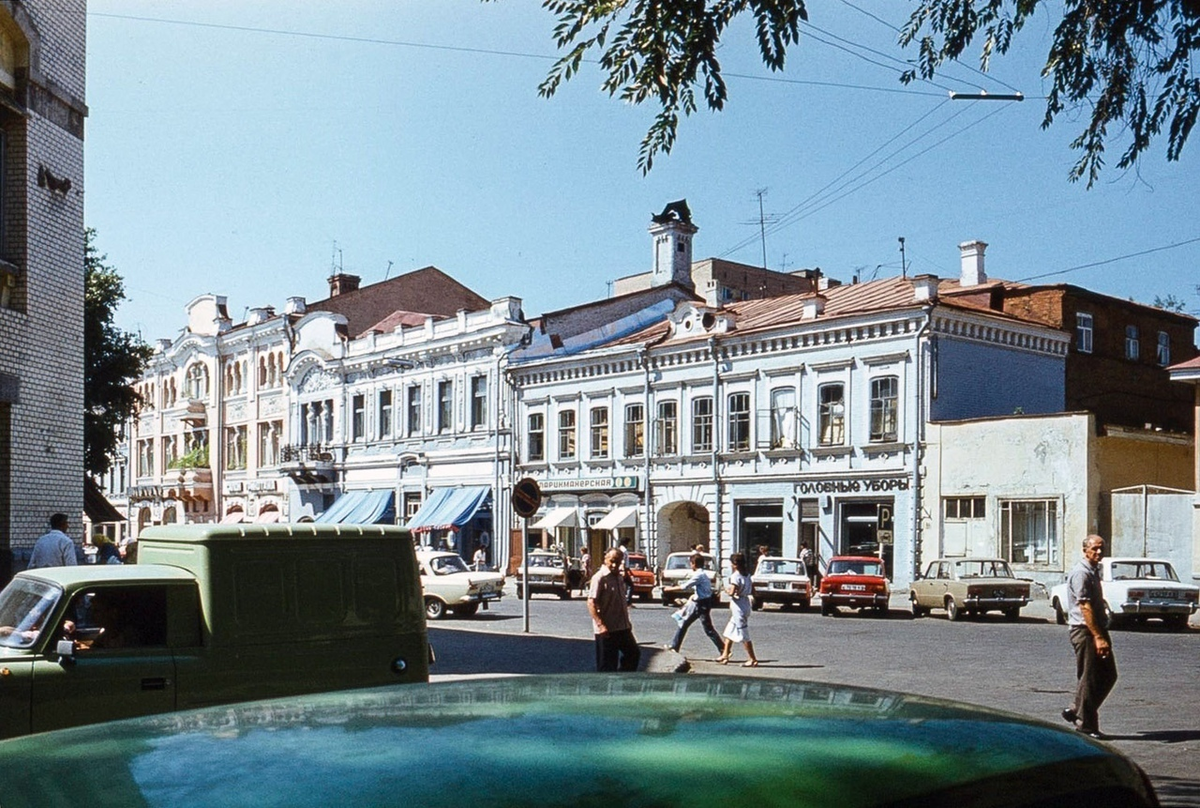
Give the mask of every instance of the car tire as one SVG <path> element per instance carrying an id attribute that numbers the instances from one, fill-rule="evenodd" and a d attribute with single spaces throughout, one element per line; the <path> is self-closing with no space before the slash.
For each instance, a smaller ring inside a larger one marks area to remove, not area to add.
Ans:
<path id="1" fill-rule="evenodd" d="M 473 603 L 462 604 L 452 608 L 452 611 L 455 616 L 459 618 L 469 618 L 474 616 L 479 610 L 479 604 L 472 602 Z"/>
<path id="2" fill-rule="evenodd" d="M 806 599 L 799 601 L 798 606 L 799 611 L 804 612 L 808 612 L 811 607 L 811 600 Z"/>
<path id="3" fill-rule="evenodd" d="M 425 612 L 427 620 L 440 620 L 445 616 L 446 608 L 446 604 L 438 598 L 428 597 L 425 600 Z"/>
<path id="4" fill-rule="evenodd" d="M 1187 629 L 1189 624 L 1189 615 L 1172 615 L 1164 618 L 1164 622 L 1168 629 L 1174 631 L 1183 631 Z"/>
<path id="5" fill-rule="evenodd" d="M 874 606 L 873 609 L 874 614 L 880 617 L 886 617 L 889 612 L 889 608 L 886 606 Z"/>
<path id="6" fill-rule="evenodd" d="M 1118 622 L 1118 617 L 1113 612 L 1111 608 L 1107 602 L 1104 603 L 1104 611 L 1106 619 L 1106 628 L 1114 628 Z"/>
<path id="7" fill-rule="evenodd" d="M 965 616 L 965 612 L 952 597 L 947 597 L 945 603 L 948 619 L 953 622 L 961 621 Z"/>
<path id="8" fill-rule="evenodd" d="M 1015 607 L 1011 607 L 1003 610 L 1003 615 L 1004 619 L 1010 622 L 1015 622 L 1019 619 L 1020 609 Z"/>
<path id="9" fill-rule="evenodd" d="M 831 612 L 831 604 L 823 599 L 821 605 L 821 614 L 824 616 L 830 616 Z"/>
<path id="10" fill-rule="evenodd" d="M 760 611 L 763 607 L 763 602 L 759 599 L 752 596 L 750 600 L 751 604 L 752 611 Z"/>
<path id="11" fill-rule="evenodd" d="M 916 595 L 910 594 L 910 602 L 912 614 L 914 618 L 921 618 L 925 616 L 929 613 L 929 608 L 918 605 Z"/>
<path id="12" fill-rule="evenodd" d="M 516 597 L 519 599 L 523 599 L 524 596 L 522 584 L 516 584 Z"/>
<path id="13" fill-rule="evenodd" d="M 561 590 L 557 593 L 559 598 L 562 600 L 570 600 L 572 596 L 570 590 L 563 589 L 565 590 Z"/>
<path id="14" fill-rule="evenodd" d="M 650 592 L 643 592 L 638 595 L 638 599 L 643 602 L 650 602 L 652 595 Z"/>
<path id="15" fill-rule="evenodd" d="M 1057 625 L 1067 625 L 1067 614 L 1063 609 L 1059 600 L 1055 598 L 1052 604 L 1055 614 L 1055 621 Z"/>

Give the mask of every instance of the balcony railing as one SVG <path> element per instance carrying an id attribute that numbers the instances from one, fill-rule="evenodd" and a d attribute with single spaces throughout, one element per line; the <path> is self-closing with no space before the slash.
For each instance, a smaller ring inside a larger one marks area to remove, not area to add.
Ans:
<path id="1" fill-rule="evenodd" d="M 297 463 L 333 463 L 333 454 L 330 447 L 319 444 L 293 444 L 280 447 L 280 464 Z"/>

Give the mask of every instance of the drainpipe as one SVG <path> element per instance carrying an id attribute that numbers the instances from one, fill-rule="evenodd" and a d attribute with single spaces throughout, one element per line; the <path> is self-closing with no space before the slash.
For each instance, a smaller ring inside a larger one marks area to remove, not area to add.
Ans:
<path id="1" fill-rule="evenodd" d="M 722 516 L 722 488 L 718 465 L 719 457 L 720 407 L 720 394 L 719 383 L 720 361 L 717 349 L 716 337 L 709 337 L 708 344 L 713 362 L 713 412 L 711 457 L 712 475 L 714 490 L 714 543 L 712 551 L 717 569 L 721 568 L 722 554 L 721 520 Z"/>
<path id="2" fill-rule="evenodd" d="M 653 558 L 658 560 L 660 556 L 657 545 L 657 534 L 652 525 L 653 510 L 652 503 L 650 441 L 653 436 L 653 430 L 648 428 L 653 422 L 651 418 L 650 367 L 647 349 L 643 346 L 638 351 L 637 357 L 644 371 L 644 388 L 643 393 L 644 405 L 644 420 L 643 453 L 645 499 L 644 503 L 646 531 L 646 545 L 643 549 L 650 556 L 650 541 L 653 536 L 655 544 Z"/>
<path id="3" fill-rule="evenodd" d="M 921 455 L 925 436 L 925 379 L 926 363 L 922 346 L 922 341 L 931 327 L 933 306 L 924 308 L 924 322 L 915 336 L 915 351 L 917 362 L 917 380 L 916 421 L 914 429 L 914 445 L 912 455 L 912 478 L 913 482 L 912 501 L 912 565 L 911 580 L 915 580 L 920 574 L 921 528 L 921 498 L 922 486 L 920 476 Z M 932 379 L 932 368 L 929 373 Z"/>

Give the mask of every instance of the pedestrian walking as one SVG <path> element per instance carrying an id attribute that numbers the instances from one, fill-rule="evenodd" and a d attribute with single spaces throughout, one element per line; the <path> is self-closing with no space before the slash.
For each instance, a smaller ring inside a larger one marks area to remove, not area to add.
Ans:
<path id="1" fill-rule="evenodd" d="M 97 548 L 96 559 L 96 564 L 121 564 L 122 561 L 119 550 L 111 538 L 104 534 L 100 533 L 93 538 Z"/>
<path id="2" fill-rule="evenodd" d="M 476 572 L 484 571 L 487 565 L 486 556 L 486 549 L 481 545 L 475 549 L 473 556 L 473 567 Z"/>
<path id="3" fill-rule="evenodd" d="M 682 588 L 693 590 L 694 609 L 682 619 L 672 640 L 667 647 L 671 650 L 679 652 L 689 627 L 695 622 L 699 620 L 705 633 L 712 641 L 716 647 L 719 655 L 723 654 L 724 646 L 721 637 L 712 624 L 711 615 L 714 599 L 712 584 L 704 569 L 704 557 L 696 552 L 689 559 L 692 571 L 688 578 L 682 583 Z"/>
<path id="4" fill-rule="evenodd" d="M 50 530 L 38 538 L 34 546 L 27 568 L 31 570 L 49 567 L 77 565 L 76 549 L 74 541 L 65 533 L 69 527 L 68 517 L 62 513 L 54 513 L 49 520 Z"/>
<path id="5" fill-rule="evenodd" d="M 597 671 L 637 671 L 640 659 L 640 650 L 634 637 L 625 598 L 625 584 L 620 570 L 622 556 L 620 550 L 613 548 L 606 553 L 602 566 L 591 579 L 588 597 L 588 609 L 593 621 Z"/>
<path id="6" fill-rule="evenodd" d="M 1103 557 L 1104 538 L 1095 534 L 1087 536 L 1083 543 L 1083 557 L 1068 575 L 1067 597 L 1069 633 L 1076 660 L 1077 689 L 1072 704 L 1062 711 L 1063 718 L 1074 725 L 1077 731 L 1095 738 L 1103 738 L 1099 725 L 1099 709 L 1117 681 L 1117 669 L 1110 639 L 1098 565 Z"/>
<path id="7" fill-rule="evenodd" d="M 588 549 L 585 545 L 581 550 L 580 562 L 580 595 L 584 595 L 594 572 L 591 562 L 591 557 Z"/>
<path id="8" fill-rule="evenodd" d="M 745 648 L 748 658 L 742 667 L 756 667 L 760 664 L 755 654 L 748 626 L 748 621 L 751 610 L 750 598 L 752 585 L 747 569 L 746 556 L 739 552 L 733 554 L 730 559 L 733 572 L 726 590 L 730 597 L 730 619 L 723 632 L 724 642 L 722 654 L 716 661 L 725 665 L 731 657 L 733 642 L 741 642 Z"/>

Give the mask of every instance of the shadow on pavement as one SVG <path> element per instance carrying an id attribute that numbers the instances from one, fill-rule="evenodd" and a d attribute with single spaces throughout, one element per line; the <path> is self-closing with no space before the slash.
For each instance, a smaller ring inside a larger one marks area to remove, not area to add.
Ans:
<path id="1" fill-rule="evenodd" d="M 1200 781 L 1187 779 L 1168 777 L 1155 777 L 1154 782 L 1154 787 L 1163 808 L 1195 808 L 1200 805 Z"/>
<path id="2" fill-rule="evenodd" d="M 454 629 L 442 630 L 430 624 L 428 634 L 437 660 L 430 670 L 431 675 L 508 674 L 595 673 L 595 648 L 593 640 L 516 634 L 500 634 Z M 673 671 L 675 654 L 657 648 L 651 643 L 641 641 L 641 670 Z"/>

